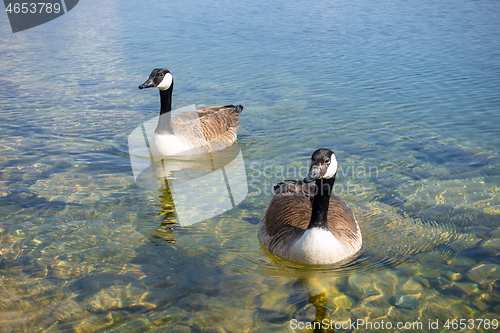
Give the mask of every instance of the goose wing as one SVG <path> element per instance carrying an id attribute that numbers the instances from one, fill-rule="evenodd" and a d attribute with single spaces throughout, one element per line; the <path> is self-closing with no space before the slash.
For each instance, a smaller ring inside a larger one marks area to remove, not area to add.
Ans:
<path id="1" fill-rule="evenodd" d="M 212 150 L 217 150 L 225 148 L 231 144 L 236 140 L 236 134 L 239 124 L 239 115 L 243 108 L 241 105 L 228 105 L 224 106 L 212 106 L 203 108 L 196 111 L 184 112 L 172 118 L 172 125 L 175 133 L 188 139 L 195 146 L 205 146 L 209 144 Z"/>
<path id="2" fill-rule="evenodd" d="M 236 138 L 236 132 L 239 125 L 239 116 L 243 108 L 241 105 L 233 106 L 235 105 L 228 105 L 224 106 L 214 106 L 202 108 L 197 111 L 198 115 L 205 138 L 207 142 L 233 142 Z"/>
<path id="3" fill-rule="evenodd" d="M 330 201 L 328 212 L 328 225 L 330 230 L 333 234 L 337 235 L 348 242 L 352 245 L 359 243 L 361 235 L 358 224 L 351 210 L 346 203 L 336 196 L 332 194 Z"/>
<path id="4" fill-rule="evenodd" d="M 302 185 L 306 184 L 295 180 L 292 184 L 279 183 L 275 187 L 276 192 L 262 218 L 259 228 L 259 237 L 264 246 L 273 253 L 277 253 L 286 252 L 286 248 L 302 235 L 307 228 L 309 224 L 312 208 L 310 196 L 310 188 Z"/>
<path id="5" fill-rule="evenodd" d="M 316 185 L 312 183 L 306 183 L 302 181 L 298 180 L 287 180 L 292 183 L 280 182 L 274 186 L 274 190 L 276 195 L 295 194 L 300 196 L 304 196 L 312 201 L 313 198 L 316 191 Z"/>
<path id="6" fill-rule="evenodd" d="M 175 135 L 183 138 L 189 142 L 193 147 L 208 147 L 206 152 L 220 150 L 232 145 L 236 139 L 236 134 L 239 124 L 239 115 L 243 108 L 241 105 L 227 105 L 225 106 L 213 106 L 200 109 L 196 111 L 184 112 L 172 118 L 172 125 Z"/>

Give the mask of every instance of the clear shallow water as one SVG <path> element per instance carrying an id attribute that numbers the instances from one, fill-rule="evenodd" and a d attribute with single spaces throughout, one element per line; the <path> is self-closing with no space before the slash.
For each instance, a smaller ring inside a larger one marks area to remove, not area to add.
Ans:
<path id="1" fill-rule="evenodd" d="M 367 2 L 223 3 L 91 2 L 81 3 L 60 19 L 24 32 L 12 34 L 5 15 L 0 22 L 1 55 L 0 194 L 0 328 L 5 331 L 263 331 L 293 331 L 291 319 L 303 322 L 326 318 L 339 322 L 361 319 L 377 322 L 422 322 L 440 320 L 441 330 L 447 319 L 498 319 L 500 315 L 499 164 L 500 10 L 496 1 L 428 2 Z M 157 115 L 158 93 L 136 89 L 155 67 L 168 67 L 175 76 L 174 107 L 236 103 L 244 104 L 238 142 L 246 169 L 248 196 L 233 209 L 187 228 L 178 226 L 169 193 L 161 189 L 142 188 L 134 182 L 126 138 L 136 127 Z M 257 224 L 271 197 L 271 186 L 284 179 L 302 177 L 312 150 L 326 146 L 336 151 L 341 167 L 337 191 L 353 210 L 363 231 L 364 245 L 359 255 L 341 264 L 317 268 L 297 265 L 268 254 L 257 239 Z M 483 326 L 476 331 L 492 331 Z"/>

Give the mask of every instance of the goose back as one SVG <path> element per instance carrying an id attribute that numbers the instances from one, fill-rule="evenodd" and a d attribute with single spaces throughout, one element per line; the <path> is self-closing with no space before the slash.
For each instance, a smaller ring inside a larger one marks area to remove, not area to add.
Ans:
<path id="1" fill-rule="evenodd" d="M 174 133 L 179 137 L 188 139 L 192 147 L 205 147 L 206 152 L 214 151 L 223 149 L 233 144 L 236 139 L 236 134 L 239 124 L 239 115 L 244 107 L 241 106 L 227 105 L 225 106 L 213 106 L 202 108 L 196 111 L 186 112 L 180 114 L 172 118 L 172 125 Z"/>

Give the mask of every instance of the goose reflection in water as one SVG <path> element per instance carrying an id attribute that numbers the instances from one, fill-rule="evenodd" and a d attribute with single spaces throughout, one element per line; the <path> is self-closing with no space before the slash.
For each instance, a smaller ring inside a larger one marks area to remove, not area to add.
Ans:
<path id="1" fill-rule="evenodd" d="M 180 157 L 166 157 L 159 160 L 150 153 L 147 136 L 149 126 L 147 122 L 133 131 L 129 136 L 129 154 L 135 180 L 139 187 L 159 190 L 160 211 L 159 215 L 163 216 L 162 223 L 167 225 L 178 222 L 180 226 L 188 226 L 221 214 L 233 208 L 246 198 L 248 190 L 245 165 L 241 150 L 236 143 L 226 149 L 201 155 L 194 158 L 184 159 Z M 176 111 L 181 112 L 188 108 L 183 108 Z"/>

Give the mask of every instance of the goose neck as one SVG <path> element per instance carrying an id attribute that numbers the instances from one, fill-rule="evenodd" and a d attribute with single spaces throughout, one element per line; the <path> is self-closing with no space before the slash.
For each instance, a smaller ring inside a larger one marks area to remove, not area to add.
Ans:
<path id="1" fill-rule="evenodd" d="M 160 114 L 157 127 L 156 126 L 155 133 L 158 134 L 173 134 L 173 131 L 171 121 L 171 116 L 172 94 L 172 86 L 168 89 L 164 90 L 160 90 Z"/>
<path id="2" fill-rule="evenodd" d="M 171 111 L 172 101 L 172 87 L 168 88 L 170 89 L 163 90 L 159 90 L 160 94 L 160 115 Z"/>
<path id="3" fill-rule="evenodd" d="M 308 229 L 315 228 L 323 228 L 328 230 L 328 220 L 327 218 L 330 199 L 333 187 L 335 181 L 335 177 L 328 179 L 319 179 L 315 181 L 316 187 L 316 192 L 312 204 L 312 210 L 311 219 L 309 224 Z"/>

